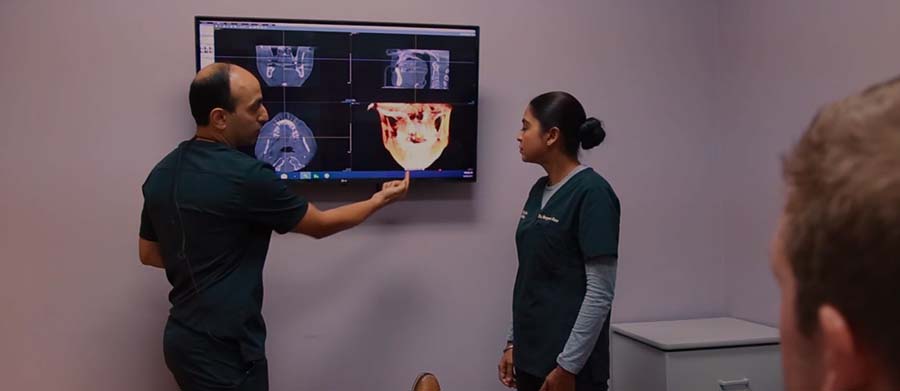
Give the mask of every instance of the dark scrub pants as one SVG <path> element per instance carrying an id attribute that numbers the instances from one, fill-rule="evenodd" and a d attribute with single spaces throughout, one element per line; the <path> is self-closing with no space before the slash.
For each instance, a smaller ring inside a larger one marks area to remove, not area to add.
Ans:
<path id="1" fill-rule="evenodd" d="M 268 390 L 267 362 L 265 358 L 246 362 L 240 352 L 240 347 L 235 341 L 218 338 L 195 331 L 180 325 L 174 319 L 169 319 L 164 335 L 164 353 L 166 364 L 182 391 L 206 390 L 223 390 L 256 391 Z"/>

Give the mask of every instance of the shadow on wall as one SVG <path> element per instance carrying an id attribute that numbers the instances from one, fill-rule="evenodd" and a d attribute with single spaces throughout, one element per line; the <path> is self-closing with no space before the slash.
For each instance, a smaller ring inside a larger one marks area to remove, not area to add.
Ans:
<path id="1" fill-rule="evenodd" d="M 329 343 L 328 348 L 314 360 L 303 363 L 303 370 L 291 373 L 287 378 L 287 384 L 298 385 L 299 389 L 332 389 L 335 378 L 346 384 L 369 384 L 374 386 L 395 383 L 397 379 L 389 376 L 398 371 L 383 366 L 392 364 L 390 360 L 370 361 L 360 357 L 360 353 L 369 352 L 374 356 L 396 354 L 399 346 L 409 345 L 409 335 L 414 335 L 417 327 L 421 327 L 417 320 L 435 317 L 428 304 L 434 302 L 435 298 L 429 296 L 425 282 L 408 273 L 393 273 L 381 275 L 378 284 L 368 284 L 371 288 L 365 291 L 347 289 L 352 286 L 366 286 L 363 281 L 370 280 L 378 265 L 368 264 L 364 260 L 371 258 L 368 246 L 361 246 L 358 254 L 328 261 L 341 264 L 337 267 L 331 267 L 328 275 L 318 277 L 314 280 L 288 286 L 286 282 L 280 286 L 272 284 L 270 290 L 293 298 L 290 313 L 282 312 L 276 316 L 279 327 L 300 330 L 299 340 L 314 340 L 323 336 L 316 334 L 322 330 L 306 333 L 302 332 L 316 315 L 327 311 L 327 307 L 349 295 L 353 296 L 355 311 L 341 324 L 351 331 L 335 343 Z M 291 352 L 289 361 L 297 357 L 297 352 Z M 300 343 L 295 348 L 303 349 Z"/>
<path id="2" fill-rule="evenodd" d="M 137 319 L 128 319 L 114 316 L 105 318 L 109 320 L 115 320 L 122 323 L 130 322 L 130 324 L 120 324 L 104 322 L 102 324 L 118 330 L 135 330 L 140 332 L 132 335 L 133 341 L 140 341 L 141 351 L 152 359 L 140 361 L 144 366 L 136 371 L 141 374 L 141 382 L 150 382 L 152 385 L 151 389 L 165 390 L 178 389 L 175 380 L 165 364 L 163 349 L 163 334 L 170 306 L 166 296 L 168 292 L 168 284 L 165 289 L 159 290 L 160 284 L 133 284 L 133 293 L 126 296 L 140 300 L 140 301 L 132 304 L 142 309 L 143 316 Z M 154 268 L 146 272 L 158 272 L 157 278 L 165 279 L 164 272 Z M 140 328 L 134 324 L 135 320 L 143 324 Z M 110 330 L 110 335 L 119 332 Z M 145 266 L 137 265 L 135 267 L 149 268 Z M 155 325 L 155 327 L 146 327 L 146 325 Z"/>

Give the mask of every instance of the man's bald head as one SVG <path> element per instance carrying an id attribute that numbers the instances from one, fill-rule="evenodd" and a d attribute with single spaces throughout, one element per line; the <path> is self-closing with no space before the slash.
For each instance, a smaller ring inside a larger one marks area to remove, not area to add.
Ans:
<path id="1" fill-rule="evenodd" d="M 192 114 L 198 126 L 209 126 L 211 111 L 216 108 L 221 108 L 229 112 L 235 112 L 235 102 L 231 90 L 231 78 L 232 68 L 238 68 L 229 64 L 223 63 L 213 63 L 201 69 L 195 77 L 190 86 L 189 99 Z"/>
<path id="2" fill-rule="evenodd" d="M 222 63 L 213 63 L 200 70 L 191 84 L 189 97 L 192 113 L 198 126 L 197 133 L 198 137 L 215 140 L 235 147 L 250 145 L 256 142 L 261 126 L 268 120 L 268 113 L 262 102 L 261 86 L 253 74 L 240 66 Z"/>
<path id="3" fill-rule="evenodd" d="M 195 80 L 206 79 L 216 74 L 226 74 L 230 72 L 233 66 L 228 63 L 212 63 L 202 68 L 196 75 Z"/>

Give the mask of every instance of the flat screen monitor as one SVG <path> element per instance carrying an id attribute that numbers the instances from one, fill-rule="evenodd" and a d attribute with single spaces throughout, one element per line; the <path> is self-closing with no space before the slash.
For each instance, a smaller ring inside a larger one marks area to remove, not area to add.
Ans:
<path id="1" fill-rule="evenodd" d="M 261 129 L 256 144 L 246 151 L 265 163 L 271 164 L 282 179 L 301 181 L 326 181 L 386 180 L 399 178 L 408 170 L 413 178 L 474 182 L 477 174 L 476 158 L 478 101 L 479 27 L 463 26 L 245 18 L 195 17 L 196 70 L 214 62 L 234 63 L 253 73 L 259 80 L 269 119 Z"/>

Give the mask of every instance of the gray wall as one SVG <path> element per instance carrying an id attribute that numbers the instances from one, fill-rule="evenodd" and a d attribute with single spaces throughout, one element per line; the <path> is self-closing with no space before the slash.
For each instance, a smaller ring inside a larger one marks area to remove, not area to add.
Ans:
<path id="1" fill-rule="evenodd" d="M 278 0 L 178 2 L 7 0 L 0 3 L 0 116 L 3 126 L 0 248 L 4 251 L 0 290 L 5 312 L 0 323 L 4 388 L 45 390 L 170 389 L 173 384 L 161 357 L 161 334 L 166 314 L 168 285 L 160 271 L 138 265 L 136 246 L 141 182 L 160 157 L 193 132 L 185 95 L 194 70 L 192 17 L 199 14 L 463 24 L 482 26 L 479 182 L 473 186 L 430 186 L 414 183 L 409 201 L 392 206 L 360 228 L 320 242 L 298 236 L 274 237 L 265 276 L 272 389 L 401 390 L 422 370 L 437 372 L 446 390 L 500 390 L 495 367 L 507 326 L 515 264 L 513 233 L 526 191 L 542 171 L 519 161 L 515 139 L 524 106 L 532 96 L 550 89 L 569 90 L 608 125 L 608 142 L 583 158 L 609 178 L 623 201 L 620 275 L 613 317 L 617 321 L 687 318 L 734 313 L 770 320 L 773 292 L 758 299 L 726 287 L 723 275 L 748 275 L 744 290 L 772 284 L 764 268 L 762 246 L 778 202 L 773 159 L 787 137 L 777 131 L 799 131 L 820 96 L 834 96 L 890 73 L 892 66 L 879 61 L 891 50 L 863 42 L 876 33 L 864 18 L 877 18 L 877 25 L 897 25 L 876 9 L 853 18 L 866 30 L 840 42 L 843 53 L 882 57 L 808 61 L 791 49 L 817 37 L 810 31 L 781 53 L 769 53 L 767 47 L 782 47 L 782 35 L 795 34 L 792 19 L 806 19 L 800 8 L 778 18 L 771 31 L 758 24 L 780 14 L 765 2 L 726 2 L 719 11 L 714 0 L 564 1 L 352 1 L 302 2 Z M 366 196 L 367 188 L 306 188 L 297 189 L 324 207 Z M 827 17 L 839 23 L 847 14 L 834 3 Z M 797 69 L 789 79 L 782 76 L 781 56 Z M 814 24 L 835 38 L 834 24 L 824 20 Z M 751 194 L 722 188 L 725 184 L 751 186 Z M 759 140 L 744 133 L 765 127 L 768 135 Z M 823 42 L 813 54 L 830 59 Z M 817 88 L 812 80 L 839 80 Z M 732 221 L 740 221 L 740 230 L 728 229 Z M 802 97 L 792 87 L 807 87 Z"/>
<path id="2" fill-rule="evenodd" d="M 722 194 L 722 245 L 725 250 L 728 308 L 733 316 L 775 325 L 778 321 L 778 292 L 768 265 L 768 248 L 784 197 L 780 174 L 780 158 L 805 129 L 819 106 L 858 91 L 868 85 L 900 74 L 900 51 L 896 50 L 896 40 L 900 35 L 900 2 L 888 0 L 845 1 L 841 0 L 763 0 L 749 1 L 727 0 L 719 2 L 717 57 L 719 65 L 717 132 L 716 140 L 721 146 L 717 167 L 719 184 L 709 186 Z"/>

